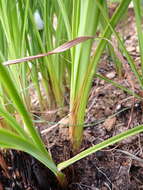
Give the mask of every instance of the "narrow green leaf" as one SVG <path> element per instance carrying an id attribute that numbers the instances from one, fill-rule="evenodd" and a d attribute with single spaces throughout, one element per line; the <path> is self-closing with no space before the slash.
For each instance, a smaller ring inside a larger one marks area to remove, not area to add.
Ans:
<path id="1" fill-rule="evenodd" d="M 122 140 L 137 134 L 141 132 L 143 132 L 143 125 L 138 125 L 140 126 L 135 127 L 117 135 L 106 140 L 105 140 L 102 142 L 89 148 L 84 151 L 83 151 L 72 158 L 59 164 L 57 165 L 59 166 L 57 166 L 60 171 L 65 168 L 78 161 L 81 160 L 81 159 L 86 157 L 97 151 L 107 147 L 110 145 L 112 145 Z"/>
<path id="2" fill-rule="evenodd" d="M 25 139 L 5 129 L 0 129 L 0 147 L 7 148 L 12 148 L 18 150 L 20 150 L 26 152 L 31 155 L 37 159 L 45 165 L 52 171 L 53 171 L 56 175 L 58 171 L 56 167 L 56 166 L 52 160 L 45 156 L 45 155 L 46 154 L 41 151 L 27 139 Z"/>
<path id="3" fill-rule="evenodd" d="M 30 138 L 27 133 L 26 133 L 22 127 L 23 126 L 20 126 L 16 120 L 15 121 L 14 117 L 4 110 L 2 106 L 0 104 L 0 116 L 4 117 L 4 118 L 10 125 L 16 132 L 17 130 L 17 132 L 21 137 L 25 137 L 27 140 L 29 138 L 30 140 Z"/>
<path id="4" fill-rule="evenodd" d="M 143 36 L 142 21 L 142 17 L 143 19 L 142 15 L 142 11 L 141 0 L 133 0 L 135 15 L 136 23 L 138 38 L 140 51 L 141 61 L 142 74 L 143 76 Z"/>
<path id="5" fill-rule="evenodd" d="M 132 70 L 137 78 L 142 88 L 143 88 L 143 80 L 138 70 L 138 68 L 137 68 L 135 63 L 134 62 L 134 61 L 128 52 L 124 44 L 120 38 L 118 34 L 115 30 L 113 26 L 113 23 L 111 22 L 110 21 L 106 16 L 102 10 L 102 8 L 99 3 L 97 3 L 99 8 L 100 8 L 101 13 L 103 14 L 104 18 L 108 25 L 107 29 L 108 28 L 110 29 L 110 33 L 112 30 L 113 35 L 114 33 L 119 43 L 120 44 L 123 51 L 126 57 L 126 58 L 128 61 L 130 65 Z M 95 55 L 95 59 L 96 61 L 96 57 Z M 100 44 L 99 45 L 100 47 Z"/>
<path id="6" fill-rule="evenodd" d="M 0 80 L 4 86 L 9 95 L 14 103 L 15 106 L 22 117 L 29 133 L 29 134 L 33 140 L 33 141 L 40 149 L 45 151 L 46 152 L 47 152 L 41 139 L 39 135 L 34 127 L 31 119 L 30 116 L 27 111 L 24 105 L 24 104 L 21 99 L 10 76 L 5 67 L 1 64 L 0 65 Z"/>
<path id="7" fill-rule="evenodd" d="M 109 79 L 106 77 L 100 74 L 97 74 L 96 72 L 96 77 L 100 78 L 101 80 L 105 80 L 107 82 L 120 89 L 135 97 L 141 99 L 143 98 L 136 93 L 132 91 L 128 88 L 124 87 L 124 86 L 119 84 L 119 83 Z"/>

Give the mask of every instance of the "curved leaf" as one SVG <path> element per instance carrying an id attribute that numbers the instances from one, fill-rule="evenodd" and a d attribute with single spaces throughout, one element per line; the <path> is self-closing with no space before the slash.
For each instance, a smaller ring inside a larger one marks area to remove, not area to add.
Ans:
<path id="1" fill-rule="evenodd" d="M 16 108 L 20 114 L 21 118 L 22 117 L 25 124 L 27 128 L 27 130 L 33 141 L 37 147 L 38 147 L 46 153 L 47 152 L 43 143 L 39 135 L 34 127 L 30 116 L 26 109 L 24 104 L 18 93 L 18 92 L 12 80 L 10 75 L 5 67 L 1 64 L 0 65 L 0 80 L 4 86 L 9 95 L 14 103 L 14 104 Z"/>
<path id="2" fill-rule="evenodd" d="M 80 160 L 83 158 L 84 158 L 92 154 L 93 153 L 97 152 L 97 151 L 107 147 L 110 145 L 112 145 L 122 140 L 127 138 L 128 137 L 132 136 L 141 132 L 143 132 L 143 125 L 139 125 L 141 126 L 138 126 L 134 128 L 128 130 L 115 136 L 108 139 L 98 144 L 83 151 L 72 158 L 59 164 L 57 165 L 59 166 L 57 166 L 59 170 L 61 170 Z"/>
<path id="3" fill-rule="evenodd" d="M 4 118 L 10 125 L 16 132 L 17 130 L 17 132 L 21 137 L 25 137 L 26 139 L 29 138 L 28 134 L 26 134 L 26 132 L 24 130 L 15 119 L 15 118 L 3 109 L 1 105 L 0 108 L 0 114 L 3 118 L 4 116 Z"/>
<path id="4" fill-rule="evenodd" d="M 26 152 L 34 157 L 45 165 L 53 172 L 56 174 L 58 173 L 58 171 L 56 166 L 54 162 L 50 159 L 49 158 L 48 151 L 46 157 L 45 152 L 44 153 L 41 151 L 34 145 L 30 142 L 28 141 L 30 140 L 26 140 L 23 138 L 18 136 L 13 133 L 8 131 L 9 130 L 4 129 L 0 129 L 0 147 L 5 148 L 10 148 L 23 151 Z"/>

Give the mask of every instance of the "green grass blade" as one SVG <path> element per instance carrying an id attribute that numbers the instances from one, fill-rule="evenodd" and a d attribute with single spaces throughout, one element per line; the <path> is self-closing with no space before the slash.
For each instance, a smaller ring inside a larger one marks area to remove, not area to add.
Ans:
<path id="1" fill-rule="evenodd" d="M 143 19 L 142 14 L 142 9 L 141 2 L 142 4 L 141 0 L 133 0 L 134 6 L 134 10 L 135 14 L 136 24 L 138 36 L 139 46 L 140 50 L 141 62 L 142 74 L 143 76 L 143 36 L 142 21 L 142 17 Z"/>
<path id="2" fill-rule="evenodd" d="M 25 9 L 23 14 L 23 10 L 22 8 L 20 9 L 20 13 L 23 15 L 20 16 L 24 17 L 22 19 L 23 22 L 22 27 L 21 42 L 21 48 L 22 48 L 26 45 L 25 42 L 25 38 L 27 27 L 27 22 L 28 12 L 29 4 L 29 0 L 27 0 L 24 2 L 25 4 Z M 23 54 L 23 49 L 21 49 L 21 54 Z M 23 2 L 21 2 L 21 7 L 22 7 Z M 20 5 L 20 2 L 19 3 Z"/>
<path id="3" fill-rule="evenodd" d="M 122 65 L 121 61 L 118 60 L 118 56 L 117 58 L 116 55 L 114 51 L 114 48 L 109 44 L 107 44 L 107 52 L 110 57 L 115 65 L 116 71 L 119 77 L 123 76 L 122 75 Z M 104 2 L 103 0 L 102 10 L 104 13 L 104 15 L 107 16 L 105 17 L 109 19 L 109 9 L 111 8 L 108 8 L 108 5 L 106 0 Z M 101 17 L 100 21 L 101 19 L 101 23 L 100 23 L 102 31 L 104 31 L 105 27 L 106 29 L 107 24 L 105 20 L 103 15 L 101 14 L 100 18 Z"/>
<path id="4" fill-rule="evenodd" d="M 12 133 L 5 129 L 0 129 L 0 142 L 3 144 L 0 144 L 0 146 L 1 148 L 4 144 L 8 148 L 12 148 L 18 150 L 20 150 L 26 152 L 31 155 L 37 159 L 45 165 L 52 171 L 56 174 L 58 171 L 56 166 L 52 160 L 47 158 L 49 157 L 48 156 L 46 157 L 44 153 L 41 151 L 34 145 L 28 140 L 18 136 L 13 133 Z"/>
<path id="5" fill-rule="evenodd" d="M 73 87 L 73 92 L 71 92 L 71 103 L 70 101 L 71 107 L 70 111 L 71 113 L 71 127 L 72 125 L 70 132 L 72 135 L 72 141 L 73 141 L 75 145 L 75 149 L 80 146 L 81 141 L 83 132 L 82 127 L 78 127 L 78 123 L 83 123 L 85 112 L 87 102 L 90 88 L 92 79 L 96 70 L 98 66 L 99 61 L 104 50 L 107 44 L 107 41 L 103 40 L 101 40 L 98 45 L 96 49 L 95 53 L 89 65 L 89 61 L 88 63 L 88 67 L 86 67 L 86 71 L 84 75 L 82 70 L 78 69 L 76 70 L 76 74 L 81 74 L 81 80 L 79 85 L 78 82 L 76 85 L 76 77 L 72 75 L 73 79 L 70 80 L 73 81 L 71 85 L 71 90 Z M 114 28 L 118 23 L 127 10 L 128 7 L 131 0 L 125 0 L 127 1 L 122 0 L 119 6 L 115 12 L 110 20 L 110 25 Z M 111 35 L 113 32 L 110 27 L 108 24 L 105 30 L 101 36 L 102 37 L 106 39 L 110 39 Z M 79 63 L 77 63 L 75 68 L 73 70 L 73 75 L 75 75 L 74 73 L 75 69 Z M 77 85 L 78 84 L 80 88 L 77 88 Z M 82 61 L 82 65 L 84 63 L 83 59 Z M 75 91 L 77 95 L 76 97 L 75 95 Z M 98 4 L 98 0 L 96 3 Z M 74 85 L 76 86 L 74 89 Z M 81 57 L 84 58 L 84 57 L 85 56 Z"/>
<path id="6" fill-rule="evenodd" d="M 4 110 L 2 106 L 0 104 L 0 116 L 2 116 L 8 123 L 8 125 L 9 123 L 11 127 L 22 137 L 27 139 L 31 139 L 30 138 L 28 135 L 20 125 L 21 124 L 17 124 L 19 123 L 14 119 L 14 117 Z"/>
<path id="7" fill-rule="evenodd" d="M 87 43 L 81 44 L 73 49 L 72 54 L 72 66 L 71 81 L 70 102 L 70 111 L 71 115 L 70 120 L 70 126 L 74 126 L 70 128 L 70 135 L 73 146 L 73 150 L 75 151 L 79 148 L 82 141 L 83 128 L 82 126 L 78 127 L 78 123 L 83 123 L 86 104 L 84 100 L 82 101 L 81 102 L 82 98 L 79 100 L 78 98 L 79 94 L 83 93 L 85 92 L 81 92 L 81 87 L 82 85 L 89 66 L 91 49 L 93 41 L 88 41 Z M 77 28 L 73 29 L 73 37 L 75 34 L 74 30 L 75 30 L 78 36 L 87 36 L 91 35 L 95 37 L 98 26 L 100 13 L 95 0 L 90 0 L 92 1 L 78 1 L 79 11 L 81 13 L 78 13 L 78 10 L 74 10 L 77 15 L 73 15 L 74 20 L 72 20 L 73 25 L 75 23 Z M 75 105 L 79 104 L 77 103 L 80 102 L 82 109 L 74 109 Z M 73 7 L 75 6 L 76 2 L 77 1 L 73 1 Z M 78 23 L 79 25 L 76 24 Z"/>
<path id="8" fill-rule="evenodd" d="M 140 126 L 135 127 L 124 132 L 120 134 L 110 138 L 98 144 L 93 146 L 94 147 L 89 148 L 82 152 L 78 154 L 72 158 L 59 164 L 58 165 L 58 169 L 61 170 L 80 160 L 83 158 L 84 158 L 99 150 L 100 150 L 114 144 L 122 140 L 137 134 L 141 132 L 143 132 L 143 125 L 138 125 Z"/>
<path id="9" fill-rule="evenodd" d="M 96 73 L 96 77 L 100 78 L 100 79 L 105 81 L 120 89 L 124 91 L 125 92 L 126 92 L 131 95 L 137 98 L 142 99 L 142 97 L 136 93 L 132 91 L 128 88 L 124 87 L 124 86 L 119 84 L 119 83 L 109 79 L 106 77 L 102 75 Z"/>
<path id="10" fill-rule="evenodd" d="M 34 143 L 41 149 L 46 151 L 41 139 L 39 135 L 34 127 L 31 119 L 24 105 L 24 104 L 21 99 L 9 74 L 5 67 L 1 64 L 0 65 L 0 80 L 8 93 L 12 100 L 15 106 L 23 119 L 24 122 L 27 128 L 27 130 L 29 133 L 29 134 L 33 140 Z"/>
<path id="11" fill-rule="evenodd" d="M 68 13 L 65 7 L 65 3 L 64 0 L 57 0 L 57 1 L 59 5 L 60 10 L 62 14 L 65 24 L 68 36 L 68 40 L 71 40 L 71 26 L 67 13 L 68 15 Z"/>
<path id="12" fill-rule="evenodd" d="M 118 42 L 120 45 L 122 49 L 122 50 L 124 53 L 126 57 L 126 58 L 130 65 L 132 70 L 137 78 L 142 88 L 143 88 L 143 80 L 139 72 L 137 67 L 132 58 L 129 54 L 124 44 L 120 38 L 117 32 L 114 30 L 113 23 L 111 22 L 110 21 L 106 16 L 102 10 L 102 8 L 99 3 L 97 3 L 99 7 L 102 14 L 103 14 L 104 18 L 108 25 L 108 26 L 112 32 L 116 37 L 118 41 Z M 95 59 L 96 61 L 96 57 L 95 55 Z"/>

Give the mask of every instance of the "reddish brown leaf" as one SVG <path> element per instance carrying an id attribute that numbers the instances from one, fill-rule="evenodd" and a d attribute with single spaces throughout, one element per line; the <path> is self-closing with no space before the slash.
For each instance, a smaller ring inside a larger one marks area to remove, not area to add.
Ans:
<path id="1" fill-rule="evenodd" d="M 80 43 L 81 43 L 90 39 L 93 39 L 97 37 L 93 36 L 82 36 L 77 38 L 76 38 L 73 40 L 67 42 L 55 49 L 46 53 L 39 54 L 34 56 L 30 56 L 18 59 L 12 60 L 7 61 L 3 63 L 6 66 L 13 64 L 15 64 L 23 62 L 29 61 L 40 58 L 50 55 L 60 53 L 65 51 L 75 46 Z"/>

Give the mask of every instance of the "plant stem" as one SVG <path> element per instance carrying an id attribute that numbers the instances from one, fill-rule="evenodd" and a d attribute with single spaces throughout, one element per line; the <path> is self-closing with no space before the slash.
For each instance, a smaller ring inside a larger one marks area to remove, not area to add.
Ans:
<path id="1" fill-rule="evenodd" d="M 79 125 L 81 126 L 77 125 L 83 123 L 84 119 L 85 111 L 88 99 L 88 97 L 92 80 L 93 77 L 98 65 L 98 63 L 103 52 L 106 46 L 107 42 L 108 41 L 102 40 L 101 40 L 98 45 L 96 49 L 95 53 L 89 65 L 89 63 L 88 62 L 88 67 L 86 67 L 86 71 L 85 75 L 82 76 L 82 80 L 78 88 L 74 89 L 76 90 L 76 96 L 72 96 L 71 103 L 71 107 L 70 111 L 71 115 L 70 122 L 71 127 L 70 128 L 70 135 L 73 146 L 73 151 L 76 152 L 80 147 L 82 141 L 83 135 L 83 126 Z M 127 1 L 122 0 L 122 1 L 112 17 L 110 21 L 110 23 L 114 29 L 117 24 L 125 13 L 131 0 L 125 0 Z M 101 36 L 108 39 L 111 37 L 112 31 L 110 28 L 110 26 L 107 26 L 105 30 Z"/>

